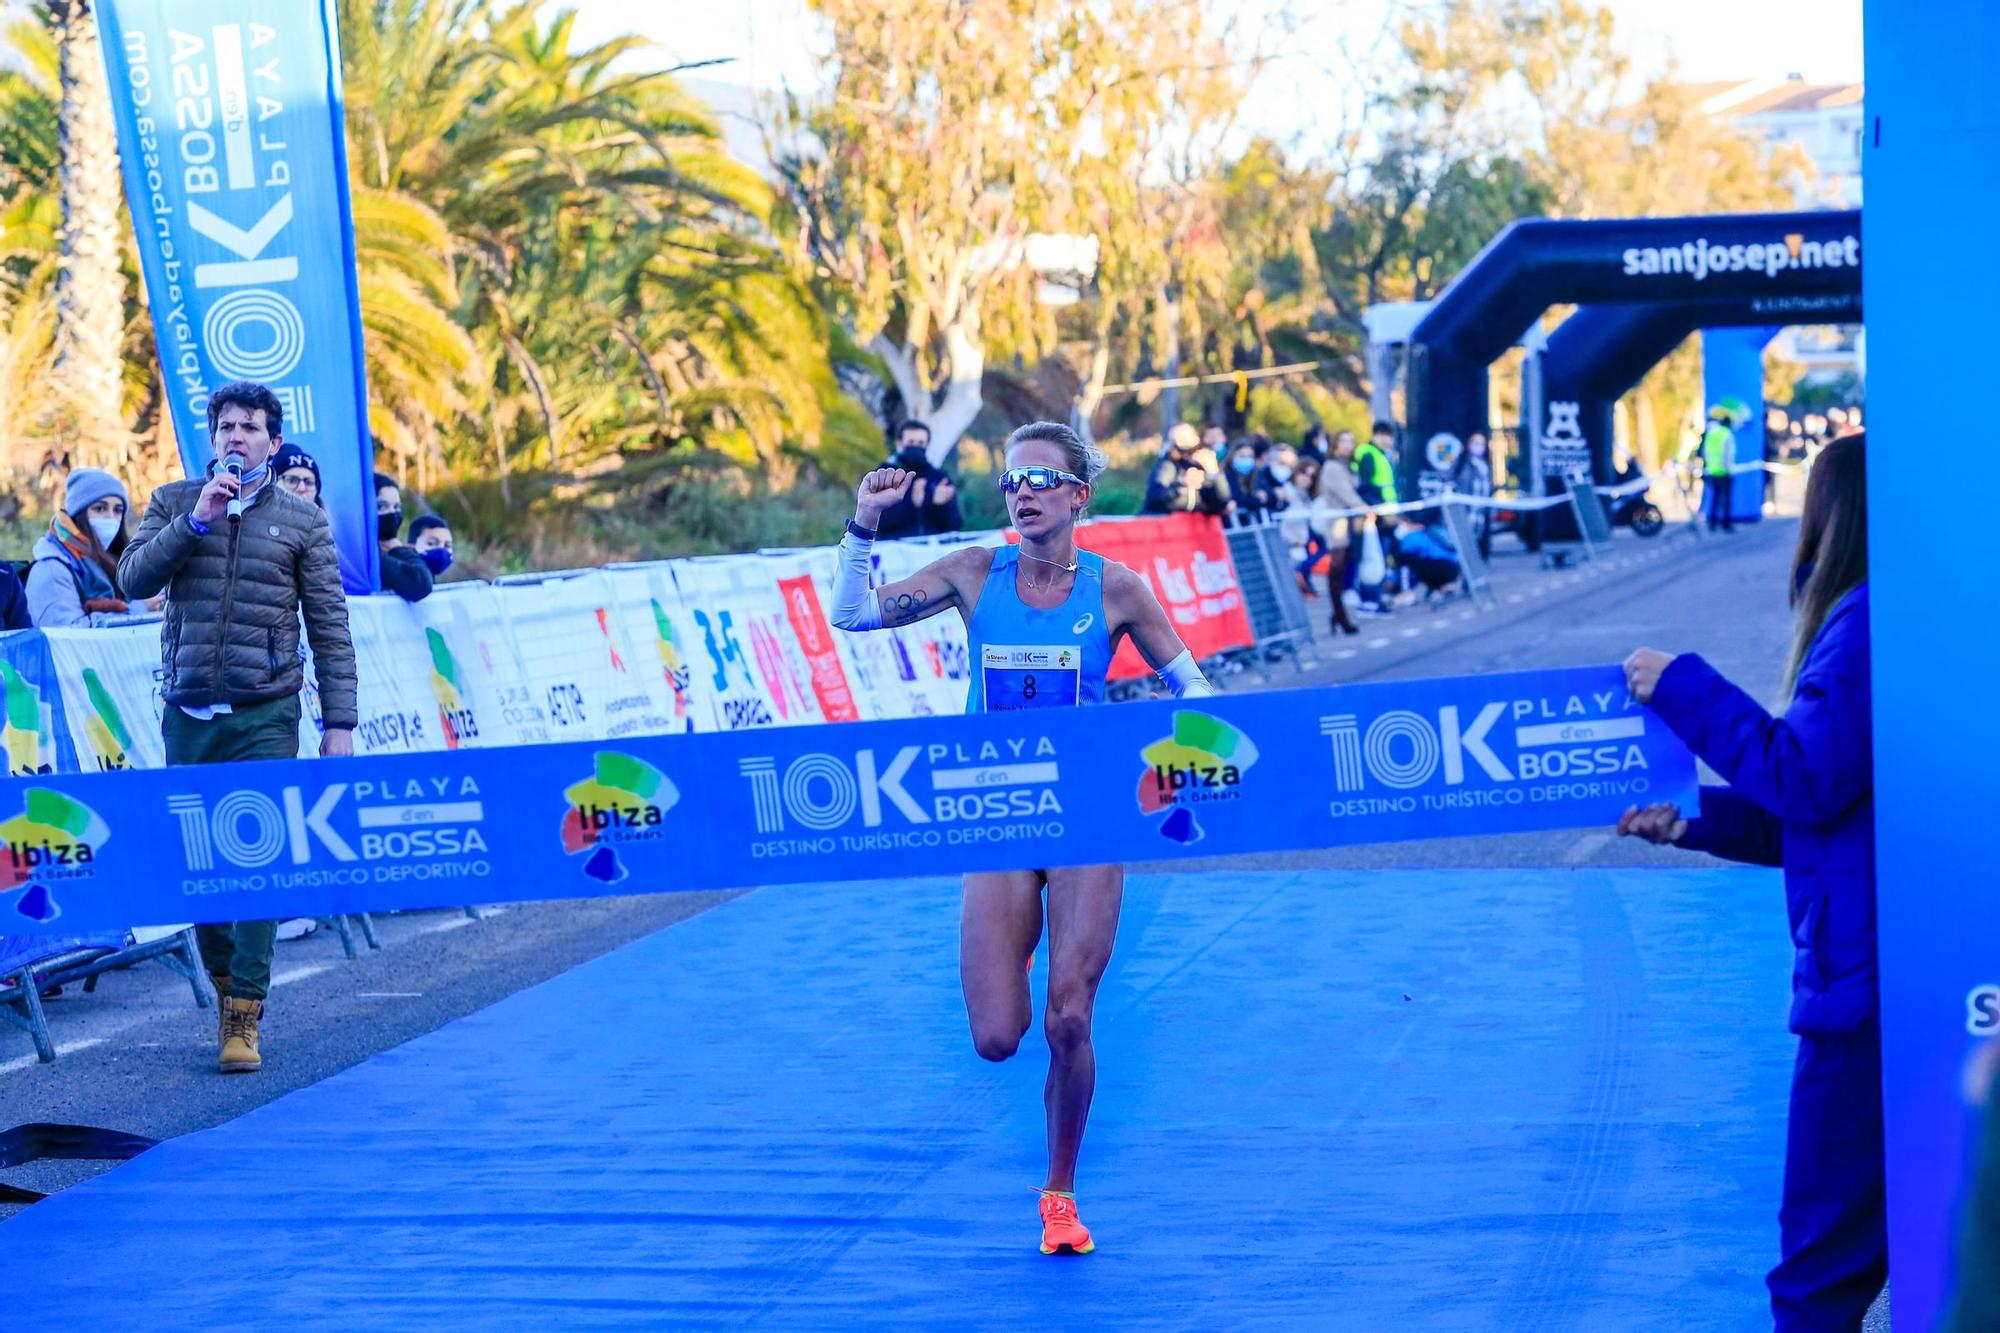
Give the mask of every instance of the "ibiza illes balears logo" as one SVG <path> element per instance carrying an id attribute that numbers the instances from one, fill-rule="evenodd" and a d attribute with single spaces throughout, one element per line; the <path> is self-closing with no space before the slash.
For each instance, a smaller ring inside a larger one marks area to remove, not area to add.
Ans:
<path id="1" fill-rule="evenodd" d="M 438 704 L 440 727 L 447 749 L 458 749 L 468 741 L 476 741 L 480 734 L 476 714 L 465 697 L 467 690 L 459 663 L 444 635 L 435 627 L 427 627 L 425 632 L 431 659 L 429 681 Z"/>
<path id="2" fill-rule="evenodd" d="M 1202 712 L 1176 711 L 1171 734 L 1148 745 L 1140 754 L 1146 767 L 1138 785 L 1138 807 L 1146 814 L 1166 813 L 1159 830 L 1163 837 L 1182 844 L 1198 841 L 1204 834 L 1195 813 L 1201 805 L 1240 800 L 1243 774 L 1257 762 L 1258 750 L 1245 733 L 1223 719 Z"/>
<path id="3" fill-rule="evenodd" d="M 60 908 L 51 891 L 50 885 L 92 877 L 98 853 L 110 837 L 109 826 L 93 809 L 65 793 L 32 787 L 24 793 L 23 811 L 0 825 L 0 893 L 22 890 L 13 905 L 16 914 L 43 924 L 60 917 Z"/>
<path id="4" fill-rule="evenodd" d="M 0 660 L 0 750 L 4 750 L 8 776 L 17 777 L 51 774 L 54 749 L 52 737 L 52 711 L 37 689 L 9 663 Z"/>
<path id="5" fill-rule="evenodd" d="M 606 884 L 619 883 L 629 873 L 617 855 L 617 846 L 663 839 L 665 816 L 679 801 L 678 789 L 657 767 L 628 754 L 603 750 L 595 755 L 593 775 L 568 787 L 564 794 L 569 806 L 561 825 L 565 852 L 574 856 L 588 852 L 581 869 L 586 876 Z"/>

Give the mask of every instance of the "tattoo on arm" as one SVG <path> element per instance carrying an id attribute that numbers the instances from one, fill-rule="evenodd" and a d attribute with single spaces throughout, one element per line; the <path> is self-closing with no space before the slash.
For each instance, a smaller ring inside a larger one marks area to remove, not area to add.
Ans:
<path id="1" fill-rule="evenodd" d="M 883 598 L 881 606 L 884 624 L 892 626 L 909 623 L 922 618 L 929 594 L 919 588 L 913 591 Z"/>

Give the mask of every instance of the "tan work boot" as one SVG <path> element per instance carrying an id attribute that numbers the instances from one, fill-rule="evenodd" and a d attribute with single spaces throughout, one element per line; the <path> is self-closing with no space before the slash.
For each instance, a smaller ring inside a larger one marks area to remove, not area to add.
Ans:
<path id="1" fill-rule="evenodd" d="M 227 975 L 210 974 L 210 979 L 215 991 L 218 1016 L 218 1047 L 223 1040 L 227 1014 L 227 998 L 232 979 Z"/>
<path id="2" fill-rule="evenodd" d="M 263 1006 L 262 1002 L 232 997 L 225 1000 L 219 1066 L 222 1073 L 255 1072 L 261 1068 L 259 1023 Z"/>

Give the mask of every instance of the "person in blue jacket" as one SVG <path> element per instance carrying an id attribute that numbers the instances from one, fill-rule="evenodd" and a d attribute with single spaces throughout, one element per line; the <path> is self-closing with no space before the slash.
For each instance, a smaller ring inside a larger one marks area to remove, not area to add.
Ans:
<path id="1" fill-rule="evenodd" d="M 1856 1330 L 1888 1278 L 1878 1009 L 1864 437 L 1858 434 L 1836 440 L 1817 458 L 1808 483 L 1791 583 L 1796 625 L 1787 673 L 1788 707 L 1776 718 L 1697 655 L 1638 650 L 1624 665 L 1631 691 L 1729 785 L 1702 787 L 1699 811 L 1687 818 L 1671 804 L 1626 811 L 1617 832 L 1745 862 L 1782 867 L 1795 956 L 1789 1028 L 1800 1038 L 1792 1082 L 1780 1222 L 1782 1258 L 1766 1279 L 1778 1330 Z"/>
<path id="2" fill-rule="evenodd" d="M 1395 523 L 1397 557 L 1399 562 L 1424 589 L 1427 596 L 1437 593 L 1461 579 L 1461 567 L 1458 554 L 1449 537 L 1441 528 L 1426 525 L 1410 515 L 1400 515 Z"/>

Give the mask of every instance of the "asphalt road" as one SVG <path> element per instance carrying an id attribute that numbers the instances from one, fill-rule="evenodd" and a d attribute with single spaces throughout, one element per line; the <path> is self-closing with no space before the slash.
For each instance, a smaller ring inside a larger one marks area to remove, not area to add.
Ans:
<path id="1" fill-rule="evenodd" d="M 48 1004 L 59 1060 L 39 1065 L 25 1035 L 0 1026 L 0 1127 L 36 1120 L 81 1123 L 165 1138 L 216 1125 L 707 907 L 728 895 L 671 894 L 512 906 L 478 921 L 454 912 L 411 913 L 379 921 L 383 947 L 349 962 L 329 931 L 279 945 L 265 1029 L 265 1070 L 254 1076 L 223 1077 L 214 1072 L 215 1010 L 195 1008 L 188 984 L 157 964 L 106 977 L 90 997 L 74 987 Z M 1287 663 L 1231 677 L 1230 689 L 1513 670 L 1619 661 L 1636 645 L 1700 652 L 1761 698 L 1773 696 L 1787 644 L 1785 577 L 1795 524 L 1773 521 L 1700 543 L 1679 527 L 1648 542 L 1623 531 L 1597 568 L 1548 572 L 1523 551 L 1497 552 L 1497 607 L 1476 609 L 1459 600 L 1364 622 L 1361 636 L 1316 641 L 1317 664 L 1304 672 Z M 1218 868 L 1333 866 L 1453 868 L 1684 863 L 1685 856 L 1619 841 L 1602 830 L 1397 844 L 1197 863 Z M 0 1179 L 51 1192 L 105 1168 L 106 1164 L 54 1162 L 11 1169 Z"/>

